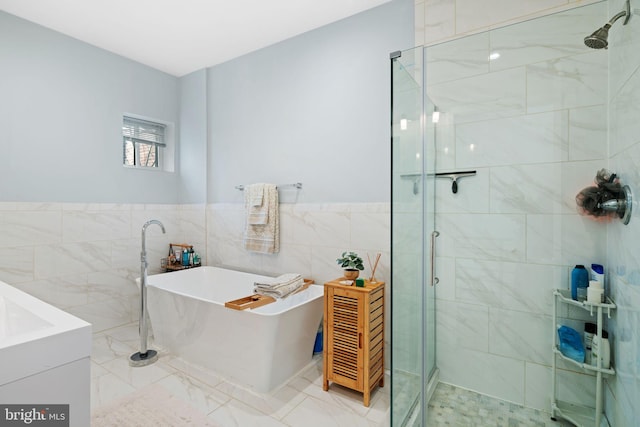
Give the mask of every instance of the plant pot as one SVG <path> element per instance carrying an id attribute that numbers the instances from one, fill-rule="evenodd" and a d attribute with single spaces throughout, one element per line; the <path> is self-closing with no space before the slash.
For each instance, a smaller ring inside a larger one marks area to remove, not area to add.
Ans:
<path id="1" fill-rule="evenodd" d="M 359 270 L 355 269 L 345 269 L 344 272 L 344 277 L 348 280 L 355 280 L 359 275 Z"/>

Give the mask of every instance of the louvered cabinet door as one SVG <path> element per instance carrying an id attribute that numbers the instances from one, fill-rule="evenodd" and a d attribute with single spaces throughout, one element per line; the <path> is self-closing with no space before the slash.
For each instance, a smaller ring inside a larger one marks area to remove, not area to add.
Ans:
<path id="1" fill-rule="evenodd" d="M 327 391 L 331 382 L 362 392 L 364 405 L 369 406 L 371 390 L 377 385 L 382 387 L 384 383 L 384 282 L 369 284 L 364 287 L 343 286 L 337 281 L 325 283 L 324 304 L 324 346 L 323 369 L 323 389 Z"/>
<path id="2" fill-rule="evenodd" d="M 362 371 L 363 367 L 363 300 L 358 293 L 351 292 L 347 289 L 330 288 L 326 297 L 327 309 L 328 346 L 327 350 L 328 364 L 328 380 L 332 381 L 353 389 L 360 390 L 363 385 Z"/>

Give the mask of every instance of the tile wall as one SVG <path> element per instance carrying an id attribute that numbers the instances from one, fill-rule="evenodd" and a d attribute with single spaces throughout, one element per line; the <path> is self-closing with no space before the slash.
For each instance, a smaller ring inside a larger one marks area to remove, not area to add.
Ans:
<path id="1" fill-rule="evenodd" d="M 415 46 L 427 45 L 457 38 L 463 35 L 467 35 L 548 14 L 566 9 L 593 3 L 600 0 L 523 0 L 519 1 L 503 0 L 415 0 Z"/>
<path id="2" fill-rule="evenodd" d="M 382 254 L 376 274 L 379 280 L 388 280 L 390 259 L 389 245 L 390 223 L 389 205 L 385 203 L 339 204 L 281 204 L 281 252 L 273 255 L 253 254 L 243 249 L 244 205 L 240 203 L 201 205 L 127 205 L 52 203 L 0 203 L 0 279 L 91 323 L 95 333 L 137 321 L 138 317 L 139 295 L 135 280 L 140 274 L 141 226 L 150 219 L 159 219 L 168 233 L 164 236 L 158 226 L 150 226 L 147 230 L 148 274 L 160 273 L 160 258 L 165 257 L 170 242 L 192 244 L 208 264 L 269 275 L 298 272 L 320 284 L 340 276 L 342 272 L 334 260 L 345 250 L 356 250 L 365 260 L 364 277 L 368 277 L 370 270 L 366 258 L 369 253 L 373 261 L 377 252 Z M 387 323 L 390 312 L 387 305 Z"/>
<path id="3" fill-rule="evenodd" d="M 157 205 L 46 203 L 18 203 L 2 202 L 0 206 L 0 235 L 4 236 L 0 243 L 0 279 L 93 324 L 94 333 L 129 323 L 138 319 L 139 295 L 135 280 L 140 274 L 141 228 L 148 219 L 158 219 L 164 224 L 167 234 L 163 235 L 159 227 L 153 225 L 147 229 L 147 249 L 150 274 L 160 272 L 160 258 L 166 255 L 169 242 L 188 242 L 205 255 L 205 205 Z"/>
<path id="4" fill-rule="evenodd" d="M 619 307 L 610 326 L 613 360 L 618 374 L 608 382 L 606 398 L 607 413 L 613 426 L 636 426 L 640 415 L 640 329 L 640 261 L 638 247 L 640 240 L 640 215 L 635 202 L 631 222 L 626 226 L 619 222 L 611 223 L 608 227 L 607 251 L 609 258 L 609 268 L 607 278 L 610 293 Z M 640 193 L 640 129 L 638 118 L 640 114 L 640 57 L 637 53 L 640 46 L 640 19 L 635 14 L 625 27 L 619 22 L 610 30 L 609 49 L 610 64 L 609 83 L 609 144 L 610 168 L 619 174 L 622 182 L 630 186 L 636 199 Z M 624 1 L 610 0 L 609 5 L 610 15 L 623 9 Z"/>
<path id="5" fill-rule="evenodd" d="M 450 181 L 438 179 L 436 191 L 436 227 L 439 231 L 437 273 L 440 280 L 437 290 L 437 359 L 441 380 L 530 407 L 548 410 L 551 389 L 552 289 L 569 287 L 569 272 L 574 265 L 606 261 L 606 226 L 576 214 L 574 194 L 591 183 L 598 169 L 607 166 L 607 52 L 587 49 L 581 39 L 608 20 L 606 3 L 598 3 L 427 47 L 427 94 L 442 113 L 436 129 L 437 171 L 476 170 L 478 175 L 460 180 L 457 194 L 452 194 Z M 568 6 L 567 1 L 521 2 L 491 1 L 478 2 L 424 1 L 428 19 L 449 13 L 448 34 L 439 34 L 432 24 L 425 25 L 425 41 L 458 35 L 554 7 Z M 595 392 L 593 377 L 576 373 L 563 366 L 560 395 L 565 400 L 592 405 Z M 491 53 L 501 54 L 496 60 L 488 60 Z M 481 10 L 492 10 L 492 20 Z M 579 327 L 579 320 L 566 320 Z M 572 318 L 579 314 L 562 312 Z"/>

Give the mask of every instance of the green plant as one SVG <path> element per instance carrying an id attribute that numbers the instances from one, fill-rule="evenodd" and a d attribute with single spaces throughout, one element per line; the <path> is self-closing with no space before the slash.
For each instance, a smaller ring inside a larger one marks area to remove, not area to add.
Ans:
<path id="1" fill-rule="evenodd" d="M 344 269 L 357 270 L 364 270 L 363 260 L 354 252 L 343 252 L 340 258 L 336 260 L 339 265 Z"/>

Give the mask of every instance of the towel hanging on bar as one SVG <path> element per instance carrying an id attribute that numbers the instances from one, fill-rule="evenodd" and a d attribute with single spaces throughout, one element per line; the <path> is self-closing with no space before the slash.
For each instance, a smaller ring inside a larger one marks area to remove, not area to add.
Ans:
<path id="1" fill-rule="evenodd" d="M 273 184 L 259 184 L 264 186 L 263 191 L 263 199 L 262 206 L 256 207 L 260 210 L 254 210 L 255 206 L 252 205 L 252 200 L 253 186 L 248 186 L 249 190 L 244 193 L 246 215 L 244 239 L 244 246 L 246 250 L 254 252 L 271 254 L 279 252 L 279 204 L 277 187 Z"/>

